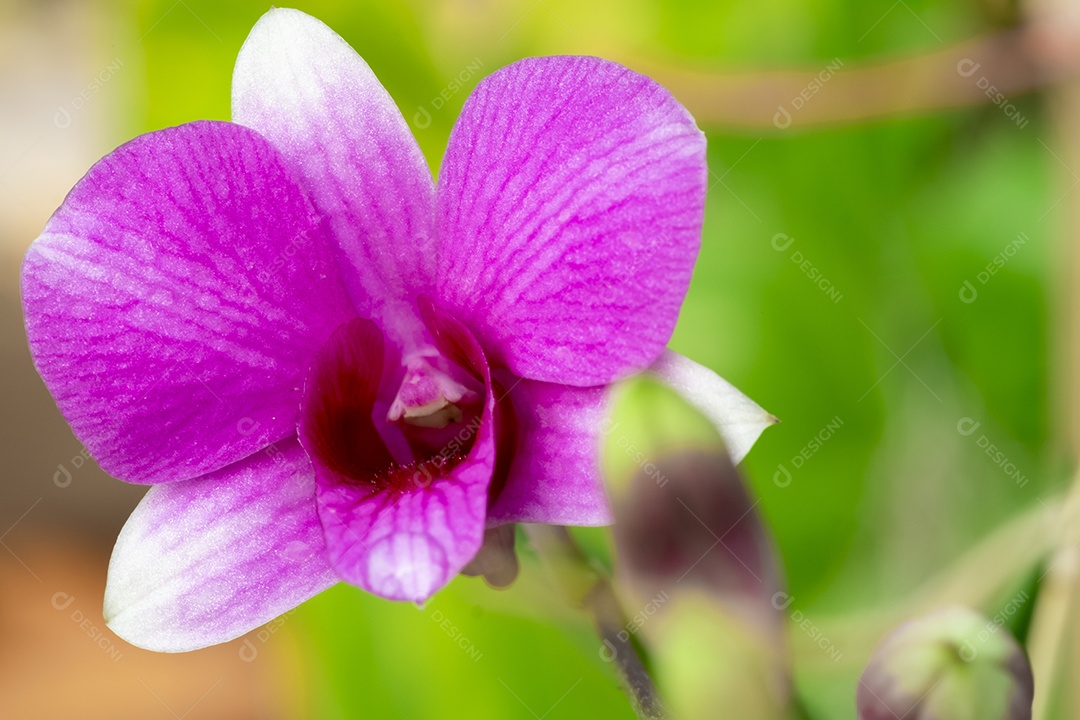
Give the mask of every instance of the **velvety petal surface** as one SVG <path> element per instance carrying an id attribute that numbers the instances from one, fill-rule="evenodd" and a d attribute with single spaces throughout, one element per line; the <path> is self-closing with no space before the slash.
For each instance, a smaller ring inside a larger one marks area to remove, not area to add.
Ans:
<path id="1" fill-rule="evenodd" d="M 298 171 L 318 210 L 326 216 L 339 245 L 349 289 L 360 315 L 374 319 L 396 342 L 408 349 L 421 329 L 413 303 L 417 294 L 428 289 L 434 268 L 433 211 L 434 184 L 425 160 L 402 115 L 364 60 L 336 33 L 320 21 L 295 9 L 271 9 L 257 22 L 240 51 L 233 76 L 232 120 L 257 130 L 279 148 Z"/>
<path id="2" fill-rule="evenodd" d="M 764 429 L 778 422 L 777 418 L 763 410 L 759 405 L 713 371 L 671 351 L 665 351 L 661 357 L 649 367 L 647 373 L 659 379 L 673 389 L 714 423 L 724 442 L 733 463 L 738 464 L 745 457 Z"/>
<path id="3" fill-rule="evenodd" d="M 306 455 L 294 438 L 271 445 L 250 458 L 205 477 L 152 487 L 121 530 L 110 564 L 104 611 L 109 627 L 128 642 L 154 651 L 182 652 L 228 641 L 267 622 L 338 581 L 328 564 L 322 531 L 316 512 L 313 472 Z"/>
<path id="4" fill-rule="evenodd" d="M 403 466 L 388 460 L 385 449 L 379 449 L 371 414 L 383 358 L 381 333 L 371 321 L 356 320 L 341 328 L 320 351 L 307 385 L 299 433 L 315 464 L 319 510 L 332 566 L 342 579 L 388 599 L 422 602 L 444 585 L 474 557 L 482 544 L 488 487 L 495 467 L 494 404 L 489 370 L 480 347 L 464 327 L 440 311 L 428 307 L 426 320 L 444 354 L 479 376 L 488 390 L 482 417 L 466 425 L 435 455 Z M 340 418 L 352 418 L 345 432 Z"/>
<path id="5" fill-rule="evenodd" d="M 251 130 L 228 123 L 198 122 L 138 137 L 103 159 L 78 183 L 28 251 L 21 275 L 28 341 L 37 368 L 77 436 L 106 471 L 125 480 L 147 483 L 193 478 L 229 464 L 295 432 L 301 387 L 311 356 L 335 328 L 353 312 L 332 257 L 332 248 L 314 212 L 275 148 Z"/>
<path id="6" fill-rule="evenodd" d="M 516 443 L 506 483 L 488 512 L 488 525 L 516 522 L 585 526 L 609 524 L 611 517 L 601 472 L 602 445 L 609 429 L 610 394 L 607 387 L 581 388 L 520 379 L 504 378 L 500 375 L 500 384 L 508 388 L 517 423 Z"/>
<path id="7" fill-rule="evenodd" d="M 646 368 L 660 354 L 671 335 L 699 247 L 707 174 L 704 137 L 688 113 L 661 85 L 620 65 L 596 58 L 563 56 L 525 59 L 496 72 L 481 83 L 468 100 L 450 138 L 437 186 L 438 301 L 473 330 L 492 362 L 528 379 L 584 386 L 603 384 Z"/>

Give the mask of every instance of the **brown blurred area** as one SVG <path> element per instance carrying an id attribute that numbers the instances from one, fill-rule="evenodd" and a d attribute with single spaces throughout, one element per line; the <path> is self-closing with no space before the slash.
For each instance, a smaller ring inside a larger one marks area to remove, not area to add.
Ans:
<path id="1" fill-rule="evenodd" d="M 0 717 L 12 720 L 47 718 L 108 718 L 112 720 L 143 720 L 150 718 L 230 719 L 234 720 L 305 717 L 303 693 L 295 681 L 300 674 L 286 624 L 265 641 L 258 636 L 183 655 L 157 654 L 130 646 L 111 633 L 100 616 L 109 548 L 98 537 L 50 526 L 50 522 L 29 522 L 29 518 L 3 541 L 10 547 L 0 558 Z"/>
<path id="2" fill-rule="evenodd" d="M 149 718 L 303 718 L 305 701 L 287 624 L 264 642 L 257 636 L 195 653 L 167 655 L 138 650 L 112 634 L 102 619 L 103 592 L 112 542 L 144 490 L 107 477 L 82 451 L 35 372 L 25 342 L 19 293 L 19 269 L 23 253 L 67 192 L 91 164 L 130 136 L 120 116 L 140 106 L 141 74 L 137 33 L 125 25 L 118 5 L 95 1 L 56 0 L 49 2 L 0 0 L 0 339 L 0 455 L 4 460 L 0 491 L 0 718 L 7 720 L 66 718 L 144 719 Z M 124 75 L 106 93 L 88 92 L 89 98 L 77 103 L 98 72 L 122 57 Z"/>

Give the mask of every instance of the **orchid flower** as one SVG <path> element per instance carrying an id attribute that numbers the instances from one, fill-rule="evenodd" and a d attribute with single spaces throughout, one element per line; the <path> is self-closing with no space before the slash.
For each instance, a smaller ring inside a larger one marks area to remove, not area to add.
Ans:
<path id="1" fill-rule="evenodd" d="M 707 176 L 704 137 L 686 110 L 655 82 L 614 63 L 591 57 L 532 57 L 503 68 L 477 85 L 452 132 L 437 185 L 398 108 L 359 55 L 327 26 L 297 10 L 273 9 L 258 21 L 240 52 L 233 75 L 232 122 L 199 121 L 137 137 L 98 162 L 74 188 L 26 254 L 22 285 L 29 344 L 36 366 L 77 437 L 107 472 L 128 482 L 152 485 L 120 533 L 109 567 L 104 613 L 111 629 L 135 645 L 162 651 L 185 651 L 237 638 L 341 580 L 392 600 L 423 602 L 461 571 L 480 550 L 487 529 L 510 523 L 597 525 L 611 521 L 599 467 L 611 384 L 643 371 L 669 381 L 717 423 L 737 461 L 772 417 L 710 371 L 666 350 L 689 281 L 700 240 Z"/>

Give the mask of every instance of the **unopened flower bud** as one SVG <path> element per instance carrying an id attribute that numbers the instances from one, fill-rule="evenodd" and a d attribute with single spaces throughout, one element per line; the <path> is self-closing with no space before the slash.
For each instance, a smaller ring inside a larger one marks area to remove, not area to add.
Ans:
<path id="1" fill-rule="evenodd" d="M 931 718 L 935 720 L 1028 720 L 1032 717 L 1033 679 L 1030 666 L 1024 651 L 1004 627 L 967 608 L 954 607 L 914 620 L 900 626 L 884 639 L 874 651 L 861 677 L 857 693 L 858 720 L 894 720 L 898 718 Z"/>
<path id="2" fill-rule="evenodd" d="M 768 611 L 770 598 L 783 587 L 771 539 L 743 482 L 726 453 L 721 449 L 686 451 L 661 456 L 640 470 L 629 485 L 615 494 L 615 539 L 624 569 L 643 590 L 647 598 L 663 590 L 698 588 L 719 596 L 753 598 L 755 604 Z"/>

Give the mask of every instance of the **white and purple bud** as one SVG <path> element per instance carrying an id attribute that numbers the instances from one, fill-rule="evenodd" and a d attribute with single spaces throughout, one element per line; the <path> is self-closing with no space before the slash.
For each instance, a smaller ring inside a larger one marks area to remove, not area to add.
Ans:
<path id="1" fill-rule="evenodd" d="M 1032 672 L 1025 652 L 1005 628 L 968 608 L 952 607 L 903 624 L 886 637 L 875 649 L 860 679 L 857 694 L 858 720 L 894 720 L 898 718 L 918 718 L 928 720 L 1031 720 L 1034 685 Z"/>

